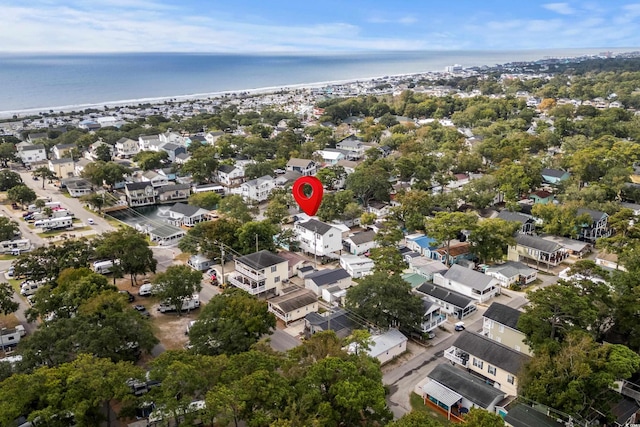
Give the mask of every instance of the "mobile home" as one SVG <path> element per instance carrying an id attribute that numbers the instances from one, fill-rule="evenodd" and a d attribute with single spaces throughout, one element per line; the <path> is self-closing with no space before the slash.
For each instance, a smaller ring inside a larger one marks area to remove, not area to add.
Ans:
<path id="1" fill-rule="evenodd" d="M 73 222 L 73 218 L 69 216 L 66 217 L 46 219 L 37 221 L 34 224 L 35 227 L 39 227 L 46 231 L 47 230 L 63 229 L 71 227 Z"/>
<path id="2" fill-rule="evenodd" d="M 23 252 L 28 252 L 31 248 L 31 243 L 29 239 L 19 239 L 17 240 L 12 240 L 4 241 L 0 242 L 0 253 L 5 254 L 9 254 L 18 255 Z"/>
<path id="3" fill-rule="evenodd" d="M 114 265 L 114 261 L 108 260 L 104 261 L 98 261 L 94 262 L 92 266 L 94 271 L 99 274 L 109 274 Z M 118 265 L 120 264 L 120 260 L 115 260 L 115 264 Z"/>

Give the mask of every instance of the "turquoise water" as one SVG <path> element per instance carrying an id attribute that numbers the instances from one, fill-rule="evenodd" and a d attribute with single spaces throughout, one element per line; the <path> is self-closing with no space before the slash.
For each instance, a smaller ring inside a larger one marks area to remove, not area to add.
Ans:
<path id="1" fill-rule="evenodd" d="M 133 54 L 25 55 L 0 54 L 0 112 L 15 112 L 32 109 L 53 109 L 121 101 L 132 103 L 145 99 L 242 90 L 298 84 L 364 78 L 442 70 L 448 65 L 460 64 L 466 67 L 538 59 L 548 56 L 575 56 L 598 53 L 602 49 L 566 49 L 562 50 L 390 52 L 320 55 L 248 55 L 155 53 Z"/>

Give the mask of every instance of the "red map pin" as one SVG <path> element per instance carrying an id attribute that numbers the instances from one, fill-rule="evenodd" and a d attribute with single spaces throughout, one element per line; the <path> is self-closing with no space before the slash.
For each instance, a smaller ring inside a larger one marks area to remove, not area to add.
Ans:
<path id="1" fill-rule="evenodd" d="M 292 189 L 292 193 L 294 198 L 300 207 L 307 215 L 311 216 L 315 215 L 319 208 L 323 197 L 323 185 L 316 177 L 310 176 L 303 176 L 295 181 Z M 305 183 L 311 187 L 312 191 L 311 195 L 307 197 L 304 192 Z"/>

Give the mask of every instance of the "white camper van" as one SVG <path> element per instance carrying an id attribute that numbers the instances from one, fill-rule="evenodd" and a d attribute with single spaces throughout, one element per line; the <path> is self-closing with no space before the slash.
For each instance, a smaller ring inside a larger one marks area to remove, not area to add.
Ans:
<path id="1" fill-rule="evenodd" d="M 200 307 L 199 295 L 193 295 L 192 297 L 184 300 L 182 304 L 182 311 L 189 311 Z M 162 302 L 159 306 L 157 310 L 163 313 L 174 311 L 176 311 L 176 307 L 165 302 Z"/>
<path id="2" fill-rule="evenodd" d="M 93 263 L 92 267 L 95 272 L 99 274 L 107 274 L 111 273 L 111 271 L 114 265 L 114 261 L 108 260 L 104 261 L 97 261 Z M 117 258 L 115 261 L 115 265 L 119 265 L 121 263 L 120 262 Z"/>

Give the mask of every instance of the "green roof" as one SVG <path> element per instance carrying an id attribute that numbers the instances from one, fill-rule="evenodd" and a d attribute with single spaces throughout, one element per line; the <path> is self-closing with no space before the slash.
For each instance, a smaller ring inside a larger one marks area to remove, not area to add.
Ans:
<path id="1" fill-rule="evenodd" d="M 416 288 L 423 284 L 427 281 L 427 278 L 419 274 L 415 273 L 409 273 L 411 274 L 406 274 L 402 275 L 402 278 L 410 284 L 412 288 Z"/>

